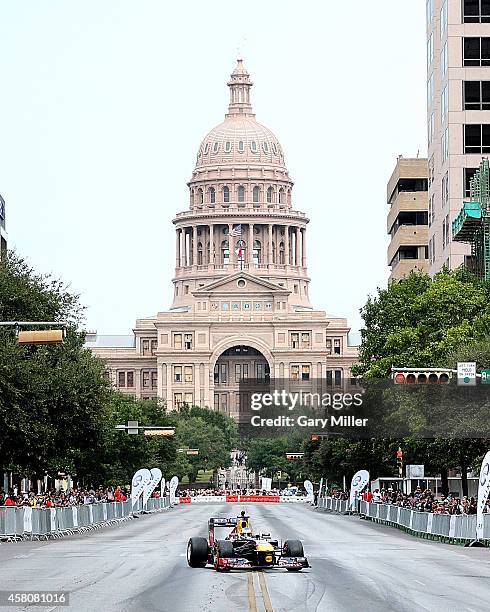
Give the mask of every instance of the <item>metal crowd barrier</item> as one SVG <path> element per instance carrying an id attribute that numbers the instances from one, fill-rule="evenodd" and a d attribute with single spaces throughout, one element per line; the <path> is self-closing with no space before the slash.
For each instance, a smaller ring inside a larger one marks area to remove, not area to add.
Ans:
<path id="1" fill-rule="evenodd" d="M 150 512 L 156 512 L 171 507 L 170 496 L 149 499 L 143 508 L 141 497 L 133 508 L 132 501 L 100 503 L 69 507 L 49 508 L 34 508 L 27 506 L 16 507 L 10 506 L 0 506 L 0 540 L 14 541 L 24 539 L 44 539 L 61 537 L 72 534 L 98 529 L 106 525 L 118 523 L 130 517 L 135 513 Z"/>
<path id="2" fill-rule="evenodd" d="M 434 536 L 446 540 L 474 540 L 476 533 L 476 515 L 457 515 L 437 514 L 425 512 L 419 512 L 411 509 L 390 504 L 376 503 L 370 503 L 358 500 L 356 513 L 365 518 L 388 525 L 395 526 L 418 535 Z M 348 502 L 329 497 L 323 497 L 318 499 L 318 508 L 338 512 L 348 512 Z M 484 524 L 483 539 L 490 540 L 490 513 L 485 513 L 484 518 Z"/>

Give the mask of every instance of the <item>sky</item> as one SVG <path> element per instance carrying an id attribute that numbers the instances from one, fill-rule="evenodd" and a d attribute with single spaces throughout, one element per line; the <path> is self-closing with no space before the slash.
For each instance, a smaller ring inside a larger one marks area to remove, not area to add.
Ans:
<path id="1" fill-rule="evenodd" d="M 211 128 L 222 121 L 228 105 L 227 81 L 240 53 L 253 81 L 252 102 L 258 120 L 272 130 L 281 142 L 290 175 L 294 181 L 293 208 L 307 213 L 311 220 L 307 230 L 308 270 L 312 279 L 310 297 L 314 307 L 330 315 L 347 317 L 354 332 L 362 326 L 359 308 L 387 282 L 386 186 L 399 154 L 409 157 L 426 156 L 425 63 L 425 0 L 328 1 L 324 0 L 251 0 L 240 4 L 222 0 L 166 2 L 162 0 L 22 0 L 0 0 L 0 191 L 6 202 L 9 244 L 38 271 L 63 279 L 86 307 L 86 328 L 104 334 L 130 334 L 136 320 L 169 308 L 172 300 L 175 257 L 173 216 L 188 207 L 188 186 L 200 141 Z"/>

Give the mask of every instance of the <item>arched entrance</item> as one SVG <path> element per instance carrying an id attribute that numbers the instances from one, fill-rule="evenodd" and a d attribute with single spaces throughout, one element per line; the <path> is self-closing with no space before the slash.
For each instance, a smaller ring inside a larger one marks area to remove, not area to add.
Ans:
<path id="1" fill-rule="evenodd" d="M 240 407 L 239 384 L 242 379 L 270 380 L 270 364 L 262 352 L 256 348 L 246 344 L 237 344 L 222 351 L 215 363 L 213 372 L 214 394 L 214 409 L 240 421 Z"/>

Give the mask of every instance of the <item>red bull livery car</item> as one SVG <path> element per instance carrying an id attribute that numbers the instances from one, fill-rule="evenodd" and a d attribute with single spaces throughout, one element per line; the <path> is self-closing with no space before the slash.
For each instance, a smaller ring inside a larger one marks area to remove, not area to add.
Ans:
<path id="1" fill-rule="evenodd" d="M 287 540 L 280 544 L 278 540 L 271 539 L 270 534 L 253 534 L 248 516 L 242 511 L 240 516 L 231 518 L 215 517 L 210 518 L 208 523 L 209 533 L 208 541 L 205 537 L 191 537 L 187 546 L 187 561 L 189 566 L 194 568 L 203 567 L 211 563 L 217 571 L 228 571 L 232 569 L 249 569 L 284 568 L 289 571 L 299 571 L 309 566 L 308 561 L 304 555 L 303 546 L 300 540 Z M 233 528 L 224 539 L 216 539 L 216 528 L 229 528 Z"/>

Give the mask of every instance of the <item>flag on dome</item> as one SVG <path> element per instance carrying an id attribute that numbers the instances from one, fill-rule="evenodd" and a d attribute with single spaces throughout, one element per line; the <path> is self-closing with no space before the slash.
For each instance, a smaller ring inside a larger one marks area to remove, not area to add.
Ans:
<path id="1" fill-rule="evenodd" d="M 233 237 L 240 236 L 242 235 L 242 228 L 241 224 L 238 225 L 233 227 L 229 234 L 229 235 Z"/>

